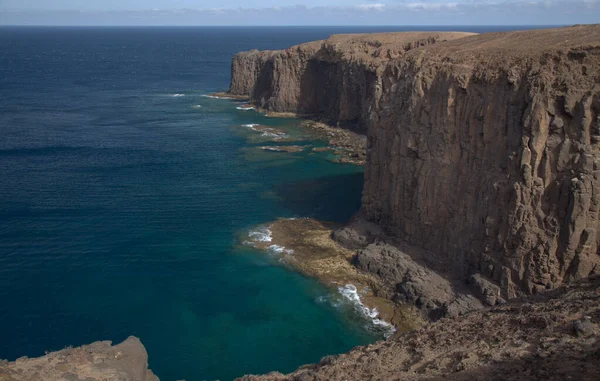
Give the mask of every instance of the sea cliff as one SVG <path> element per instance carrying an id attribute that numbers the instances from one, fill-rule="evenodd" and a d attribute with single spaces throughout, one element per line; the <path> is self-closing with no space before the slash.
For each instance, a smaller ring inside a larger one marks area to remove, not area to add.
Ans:
<path id="1" fill-rule="evenodd" d="M 474 290 L 490 304 L 522 295 L 534 294 L 600 272 L 598 217 L 600 206 L 600 118 L 600 25 L 475 35 L 464 33 L 392 33 L 368 35 L 341 35 L 279 51 L 239 53 L 233 60 L 231 94 L 248 96 L 258 108 L 271 112 L 294 113 L 367 134 L 368 138 L 361 217 L 380 226 L 387 235 L 434 256 L 447 258 L 453 276 L 474 285 Z M 362 248 L 375 241 L 355 233 Z M 400 291 L 407 280 L 400 275 L 394 281 Z M 352 234 L 345 234 L 347 244 L 353 245 Z"/>
<path id="2" fill-rule="evenodd" d="M 239 53 L 233 60 L 230 95 L 249 99 L 257 108 L 270 112 L 302 115 L 368 135 L 362 210 L 347 226 L 332 233 L 337 243 L 356 254 L 332 247 L 342 258 L 351 257 L 352 268 L 344 262 L 343 271 L 356 277 L 375 276 L 383 285 L 378 296 L 419 307 L 433 320 L 446 317 L 423 328 L 305 366 L 288 375 L 275 372 L 262 376 L 245 376 L 240 380 L 430 380 L 443 378 L 447 380 L 597 380 L 600 367 L 600 269 L 598 217 L 600 211 L 600 25 L 533 31 L 483 34 L 453 33 L 406 33 L 338 36 L 280 51 Z M 39 358 L 0 362 L 0 380 L 158 380 L 147 368 L 147 353 L 139 341 L 132 337 L 116 346 L 103 342 L 47 354 Z M 315 266 L 304 271 L 310 275 L 330 270 Z M 460 317 L 455 316 L 474 308 L 481 309 Z M 473 294 L 490 307 L 483 308 Z"/>

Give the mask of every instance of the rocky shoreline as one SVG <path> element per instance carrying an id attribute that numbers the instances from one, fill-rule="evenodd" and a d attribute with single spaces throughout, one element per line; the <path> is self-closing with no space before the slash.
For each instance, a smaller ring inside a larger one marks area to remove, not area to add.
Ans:
<path id="1" fill-rule="evenodd" d="M 306 132 L 306 136 L 302 137 L 289 137 L 284 129 L 280 128 L 255 124 L 245 124 L 241 126 L 247 128 L 262 134 L 260 136 L 275 142 L 295 142 L 305 140 L 323 140 L 328 142 L 327 147 L 313 147 L 306 145 L 296 145 L 286 146 L 282 145 L 274 146 L 261 146 L 261 150 L 279 152 L 299 152 L 311 147 L 313 152 L 331 152 L 333 156 L 330 161 L 337 163 L 352 164 L 362 166 L 365 164 L 366 154 L 366 145 L 367 139 L 364 135 L 310 120 L 304 120 L 300 122 L 300 129 Z"/>
<path id="2" fill-rule="evenodd" d="M 314 278 L 335 292 L 349 285 L 355 287 L 361 301 L 372 313 L 372 318 L 391 323 L 397 329 L 400 334 L 423 325 L 425 321 L 414 307 L 398 303 L 388 298 L 385 291 L 388 287 L 381 278 L 372 273 L 364 272 L 355 266 L 356 252 L 341 245 L 332 239 L 332 234 L 338 225 L 307 218 L 280 219 L 262 228 L 259 234 L 252 230 L 246 242 L 278 258 L 280 262 L 305 275 Z"/>
<path id="3" fill-rule="evenodd" d="M 354 132 L 311 120 L 304 120 L 301 124 L 301 128 L 305 129 L 318 138 L 328 141 L 328 147 L 336 157 L 332 161 L 340 163 L 346 163 L 364 166 L 366 159 L 367 136 Z M 317 148 L 313 150 L 319 152 Z"/>
<path id="4" fill-rule="evenodd" d="M 526 299 L 515 300 L 501 306 L 491 307 L 457 318 L 444 319 L 412 332 L 366 346 L 356 348 L 345 354 L 325 357 L 317 364 L 303 366 L 287 375 L 275 372 L 259 376 L 247 376 L 237 379 L 241 381 L 342 381 L 346 380 L 407 381 L 446 380 L 457 381 L 480 380 L 507 381 L 562 381 L 566 380 L 597 381 L 600 373 L 600 277 L 592 277 L 568 287 L 564 287 Z"/>

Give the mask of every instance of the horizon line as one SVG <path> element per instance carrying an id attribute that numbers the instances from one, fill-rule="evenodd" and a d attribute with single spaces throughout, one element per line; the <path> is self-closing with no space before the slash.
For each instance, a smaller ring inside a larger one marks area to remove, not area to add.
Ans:
<path id="1" fill-rule="evenodd" d="M 586 25 L 598 25 L 599 23 L 578 23 L 574 24 L 405 24 L 401 25 L 387 24 L 356 24 L 352 25 L 344 24 L 301 24 L 279 25 L 234 25 L 230 24 L 214 25 L 158 25 L 154 24 L 142 25 L 118 25 L 96 24 L 81 25 L 59 24 L 0 24 L 0 27 L 51 27 L 82 28 L 98 27 L 121 28 L 137 28 L 152 27 L 163 28 L 167 27 L 178 28 L 185 28 L 194 27 L 198 28 L 205 27 L 218 27 L 237 28 L 257 27 L 261 28 L 270 27 L 520 27 L 518 26 L 527 27 L 568 27 Z"/>

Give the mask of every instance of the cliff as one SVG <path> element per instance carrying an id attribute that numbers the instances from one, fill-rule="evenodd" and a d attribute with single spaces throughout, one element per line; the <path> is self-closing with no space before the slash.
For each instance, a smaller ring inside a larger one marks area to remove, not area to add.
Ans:
<path id="1" fill-rule="evenodd" d="M 294 112 L 368 134 L 362 214 L 366 220 L 379 224 L 387 234 L 431 255 L 447 257 L 452 271 L 461 280 L 470 280 L 485 297 L 497 284 L 501 295 L 487 300 L 491 303 L 556 287 L 600 272 L 598 217 L 600 206 L 600 116 L 600 25 L 593 25 L 544 30 L 473 35 L 462 33 L 400 33 L 365 35 L 342 35 L 280 51 L 240 53 L 233 59 L 231 94 L 248 95 L 257 106 L 270 112 Z M 397 278 L 398 290 L 407 279 Z M 362 244 L 372 243 L 367 238 L 359 237 Z"/>
<path id="2" fill-rule="evenodd" d="M 367 35 L 335 35 L 326 40 L 306 43 L 281 51 L 253 51 L 241 53 L 235 56 L 232 62 L 232 76 L 230 93 L 234 95 L 246 95 L 261 109 L 271 112 L 288 112 L 306 116 L 315 116 L 333 125 L 345 126 L 363 132 L 378 92 L 380 69 L 385 62 L 415 48 L 470 35 L 470 33 L 382 33 Z"/>
<path id="3" fill-rule="evenodd" d="M 127 381 L 160 381 L 148 368 L 148 355 L 142 343 L 135 337 L 131 336 L 122 343 L 112 346 L 110 341 L 98 342 L 76 348 L 69 348 L 47 354 L 38 358 L 32 358 L 22 357 L 13 362 L 9 362 L 0 360 L 0 381 L 71 381 L 75 380 L 98 381 L 112 380 Z"/>

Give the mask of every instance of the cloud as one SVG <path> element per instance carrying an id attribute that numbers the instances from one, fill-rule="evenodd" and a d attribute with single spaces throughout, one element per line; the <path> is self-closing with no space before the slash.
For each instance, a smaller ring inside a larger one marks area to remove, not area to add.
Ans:
<path id="1" fill-rule="evenodd" d="M 599 0 L 454 0 L 450 1 L 434 0 L 404 1 L 388 3 L 378 2 L 344 6 L 279 6 L 262 8 L 242 7 L 233 8 L 221 7 L 198 9 L 163 9 L 132 11 L 90 11 L 86 12 L 68 11 L 0 11 L 0 24 L 90 25 L 288 25 L 489 25 L 562 25 L 582 23 L 600 23 L 600 12 L 590 12 L 590 8 L 596 7 Z"/>
<path id="2" fill-rule="evenodd" d="M 361 4 L 354 6 L 358 9 L 363 10 L 379 10 L 379 11 L 383 10 L 386 6 L 385 4 L 379 3 L 375 3 L 373 4 Z"/>

